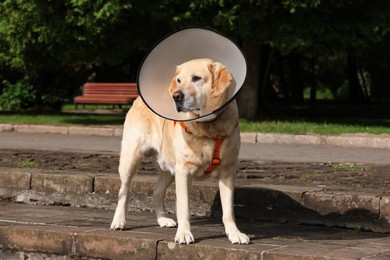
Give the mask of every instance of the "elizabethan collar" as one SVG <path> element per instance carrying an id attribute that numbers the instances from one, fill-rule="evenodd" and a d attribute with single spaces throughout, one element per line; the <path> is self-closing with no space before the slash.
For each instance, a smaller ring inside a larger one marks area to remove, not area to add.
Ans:
<path id="1" fill-rule="evenodd" d="M 246 75 L 246 64 L 245 59 L 240 49 L 229 39 L 213 31 L 201 28 L 188 28 L 176 32 L 168 36 L 158 43 L 149 53 L 144 60 L 139 70 L 137 82 L 138 88 L 140 95 L 146 104 L 153 112 L 162 117 L 170 120 L 179 121 L 194 121 L 205 122 L 214 120 L 233 99 L 243 85 Z M 228 89 L 228 97 L 226 103 L 209 114 L 193 119 L 188 119 L 185 113 L 181 113 L 177 112 L 173 99 L 170 95 L 168 89 L 171 81 L 175 73 L 176 66 L 188 61 L 202 58 L 208 58 L 221 63 L 227 67 L 233 78 L 232 82 Z"/>

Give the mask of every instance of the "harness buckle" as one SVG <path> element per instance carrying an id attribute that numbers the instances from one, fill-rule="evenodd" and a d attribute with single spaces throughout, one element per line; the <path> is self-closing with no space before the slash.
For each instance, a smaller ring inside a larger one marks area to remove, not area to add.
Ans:
<path id="1" fill-rule="evenodd" d="M 214 165 L 219 165 L 221 161 L 221 159 L 219 158 L 215 158 L 215 156 L 212 160 L 211 164 Z"/>

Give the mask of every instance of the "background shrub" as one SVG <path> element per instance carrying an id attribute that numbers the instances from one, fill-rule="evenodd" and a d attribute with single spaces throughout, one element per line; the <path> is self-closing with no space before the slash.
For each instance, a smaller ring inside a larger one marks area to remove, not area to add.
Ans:
<path id="1" fill-rule="evenodd" d="M 13 111 L 18 110 L 16 111 L 24 110 L 30 107 L 33 103 L 36 95 L 33 87 L 24 80 L 19 80 L 14 83 L 11 83 L 5 80 L 2 82 L 4 86 L 1 96 L 0 94 L 0 111 Z"/>

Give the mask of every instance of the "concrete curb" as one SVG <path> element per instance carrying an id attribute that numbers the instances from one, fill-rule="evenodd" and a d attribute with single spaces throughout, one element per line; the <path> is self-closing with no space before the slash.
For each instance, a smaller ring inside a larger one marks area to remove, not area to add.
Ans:
<path id="1" fill-rule="evenodd" d="M 332 146 L 354 147 L 362 147 L 373 148 L 390 149 L 390 135 L 384 134 L 380 135 L 364 134 L 346 134 L 335 136 L 331 136 L 312 134 L 299 134 L 295 135 L 274 133 L 241 133 L 241 141 L 246 143 L 291 144 L 334 145 Z M 118 126 L 105 125 L 101 126 L 77 126 L 73 125 L 67 126 L 38 125 L 18 124 L 0 124 L 0 132 L 36 133 L 45 134 L 81 135 L 107 136 L 112 137 L 121 137 L 123 132 L 123 126 Z"/>
<path id="2" fill-rule="evenodd" d="M 357 192 L 347 192 L 332 190 L 326 190 L 320 187 L 309 187 L 278 185 L 266 185 L 258 183 L 254 180 L 238 180 L 236 185 L 235 202 L 235 208 L 236 216 L 244 218 L 319 225 L 344 227 L 382 232 L 390 232 L 390 196 L 382 194 L 365 194 Z M 79 174 L 66 172 L 60 173 L 48 173 L 33 169 L 28 171 L 21 169 L 2 169 L 0 171 L 0 199 L 14 201 L 20 203 L 44 205 L 59 205 L 105 209 L 115 210 L 120 182 L 119 177 L 114 175 Z M 195 182 L 191 194 L 192 214 L 199 216 L 208 216 L 221 217 L 221 209 L 217 183 L 213 181 Z M 152 212 L 152 199 L 153 189 L 158 176 L 142 175 L 142 173 L 135 177 L 132 183 L 129 207 L 130 211 L 147 212 Z M 169 212 L 175 212 L 175 193 L 173 185 L 167 190 L 166 207 Z"/>

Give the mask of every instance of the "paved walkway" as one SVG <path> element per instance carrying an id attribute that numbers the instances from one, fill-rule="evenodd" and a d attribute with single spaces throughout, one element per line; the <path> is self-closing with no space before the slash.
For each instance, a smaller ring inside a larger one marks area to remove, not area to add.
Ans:
<path id="1" fill-rule="evenodd" d="M 347 134 L 335 136 L 331 136 L 314 134 L 299 134 L 295 135 L 274 133 L 241 133 L 241 141 L 247 143 L 259 143 L 282 144 L 302 144 L 327 145 L 349 147 L 355 147 L 378 148 L 390 149 L 390 135 L 384 134 L 379 135 L 365 134 Z M 40 125 L 16 124 L 0 124 L 0 132 L 36 133 L 50 134 L 100 136 L 107 136 L 120 137 L 124 129 L 120 126 L 88 126 L 70 125 L 66 126 Z"/>
<path id="2" fill-rule="evenodd" d="M 125 231 L 110 231 L 108 227 L 113 215 L 113 211 L 67 207 L 19 205 L 0 201 L 0 259 L 67 259 L 79 257 L 106 259 L 239 259 L 299 259 L 303 260 L 320 259 L 390 259 L 390 236 L 385 234 L 362 232 L 341 229 L 310 226 L 301 226 L 258 221 L 254 222 L 238 219 L 239 227 L 250 236 L 252 243 L 248 245 L 231 245 L 225 236 L 223 227 L 219 221 L 215 221 L 208 218 L 194 218 L 192 229 L 196 244 L 186 245 L 178 245 L 172 242 L 177 229 L 159 228 L 156 224 L 155 216 L 147 213 L 131 213 L 128 217 L 128 224 Z M 69 258 L 59 258 L 64 254 Z"/>
<path id="3" fill-rule="evenodd" d="M 225 236 L 220 222 L 210 218 L 194 217 L 193 228 L 196 243 L 188 246 L 180 246 L 172 243 L 176 229 L 158 229 L 154 216 L 148 213 L 130 213 L 126 230 L 122 232 L 108 230 L 113 214 L 119 182 L 118 175 L 81 175 L 69 172 L 51 173 L 34 170 L 0 169 L 0 259 L 72 259 L 76 258 L 123 259 L 390 259 L 390 233 L 363 232 L 362 229 L 390 232 L 390 197 L 385 194 L 365 194 L 358 191 L 354 193 L 328 190 L 317 187 L 299 187 L 276 185 L 257 185 L 255 180 L 237 182 L 236 211 L 240 228 L 249 234 L 253 242 L 249 245 L 230 245 Z M 260 161 L 313 162 L 354 162 L 380 164 L 390 164 L 389 149 L 376 148 L 372 145 L 358 147 L 349 145 L 311 144 L 296 138 L 288 144 L 273 139 L 274 143 L 260 140 L 257 135 L 244 137 L 239 158 Z M 87 135 L 88 127 L 74 136 L 68 133 L 35 133 L 19 131 L 0 131 L 0 149 L 36 149 L 48 151 L 62 151 L 104 153 L 119 153 L 120 135 Z M 205 210 L 198 215 L 210 213 L 219 217 L 218 192 L 215 183 L 206 182 L 195 185 L 195 209 Z M 138 195 L 133 194 L 131 204 L 134 208 L 150 210 L 150 197 L 155 179 L 141 176 L 132 184 Z M 353 227 L 353 229 L 306 225 L 282 224 L 286 220 L 291 223 L 321 224 Z M 174 210 L 174 191 L 170 189 L 166 207 Z M 13 201 L 28 204 L 17 204 L 8 202 Z M 60 207 L 52 205 L 64 205 L 72 207 Z"/>
<path id="4" fill-rule="evenodd" d="M 348 147 L 328 145 L 312 145 L 296 143 L 294 144 L 284 144 L 252 143 L 244 142 L 241 144 L 240 159 L 244 159 L 256 161 L 273 161 L 296 162 L 342 162 L 357 163 L 380 164 L 390 164 L 390 154 L 389 149 L 358 147 Z M 103 136 L 49 134 L 41 134 L 10 132 L 0 132 L 0 149 L 31 149 L 44 150 L 81 152 L 110 153 L 119 154 L 121 137 Z"/>

